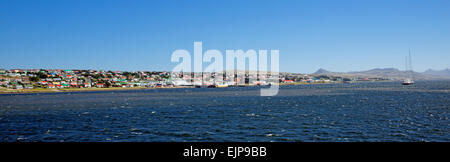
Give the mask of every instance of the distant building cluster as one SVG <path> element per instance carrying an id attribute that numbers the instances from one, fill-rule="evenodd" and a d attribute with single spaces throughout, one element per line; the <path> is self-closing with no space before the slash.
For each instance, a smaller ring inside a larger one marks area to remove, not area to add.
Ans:
<path id="1" fill-rule="evenodd" d="M 117 87 L 154 87 L 171 86 L 167 83 L 169 79 L 169 73 L 165 72 L 124 72 L 118 71 L 76 70 L 48 69 L 13 69 L 9 70 L 0 70 L 0 86 L 13 89 L 51 88 L 90 88 L 94 87 L 98 88 Z"/>
<path id="2" fill-rule="evenodd" d="M 165 72 L 145 71 L 129 72 L 96 70 L 52 69 L 18 69 L 0 70 L 0 87 L 11 89 L 55 88 L 101 88 L 120 87 L 127 88 L 132 87 L 155 88 L 161 87 L 192 86 L 212 86 L 225 87 L 237 85 L 264 85 L 282 83 L 330 83 L 343 82 L 380 80 L 380 78 L 346 78 L 337 76 L 317 75 L 286 73 L 281 73 L 275 78 L 269 74 L 265 75 L 253 74 L 245 74 L 244 77 L 238 77 L 234 74 L 210 73 L 206 73 L 186 75 L 175 73 Z M 220 75 L 221 80 L 217 80 Z"/>

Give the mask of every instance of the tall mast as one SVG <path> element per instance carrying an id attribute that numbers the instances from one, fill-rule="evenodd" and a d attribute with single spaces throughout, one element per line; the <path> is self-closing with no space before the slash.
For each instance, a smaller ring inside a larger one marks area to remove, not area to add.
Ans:
<path id="1" fill-rule="evenodd" d="M 405 56 L 405 72 L 408 72 L 408 56 Z"/>
<path id="2" fill-rule="evenodd" d="M 411 57 L 411 52 L 409 48 L 409 67 L 411 72 L 412 72 L 412 68 Z"/>
<path id="3" fill-rule="evenodd" d="M 413 76 L 414 78 L 413 73 L 412 66 L 411 55 L 411 51 L 409 48 L 409 62 L 410 74 L 410 78 L 413 79 L 414 79 Z"/>

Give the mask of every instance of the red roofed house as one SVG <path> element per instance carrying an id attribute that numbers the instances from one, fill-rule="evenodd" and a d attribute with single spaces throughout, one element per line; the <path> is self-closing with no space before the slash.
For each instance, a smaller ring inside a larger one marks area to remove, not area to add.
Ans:
<path id="1" fill-rule="evenodd" d="M 97 85 L 97 88 L 103 88 L 104 86 L 104 84 L 102 83 L 97 83 L 96 87 Z"/>
<path id="2" fill-rule="evenodd" d="M 78 83 L 77 85 L 77 82 L 72 82 L 69 84 L 73 87 L 77 87 Z"/>
<path id="3" fill-rule="evenodd" d="M 293 83 L 295 81 L 291 80 L 286 80 L 283 82 L 288 83 Z"/>

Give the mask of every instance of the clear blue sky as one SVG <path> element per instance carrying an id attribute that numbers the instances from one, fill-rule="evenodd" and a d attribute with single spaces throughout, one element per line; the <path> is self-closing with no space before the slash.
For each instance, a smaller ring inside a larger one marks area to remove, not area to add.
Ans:
<path id="1" fill-rule="evenodd" d="M 227 49 L 280 49 L 280 71 L 310 73 L 321 67 L 332 71 L 351 71 L 393 67 L 404 70 L 404 58 L 411 47 L 413 56 L 413 67 L 415 71 L 423 71 L 429 68 L 436 69 L 450 68 L 450 0 L 444 0 L 335 0 L 293 1 L 273 0 L 269 1 L 259 0 L 250 1 L 240 0 L 212 0 L 208 1 L 192 0 L 131 1 L 111 0 L 0 0 L 0 69 L 21 68 L 69 68 L 115 70 L 171 70 L 175 64 L 170 62 L 171 53 L 177 49 L 186 49 L 192 52 L 194 41 L 203 41 L 203 49 L 217 49 L 223 52 Z"/>

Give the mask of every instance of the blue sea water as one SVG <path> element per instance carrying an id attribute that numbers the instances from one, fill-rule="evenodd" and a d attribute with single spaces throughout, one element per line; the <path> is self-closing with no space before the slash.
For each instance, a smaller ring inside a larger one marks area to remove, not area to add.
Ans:
<path id="1" fill-rule="evenodd" d="M 32 94 L 0 94 L 0 142 L 15 141 L 81 142 L 90 141 L 161 141 L 165 142 L 176 141 L 285 141 L 289 142 L 316 141 L 439 141 L 450 142 L 450 81 L 418 81 L 415 85 L 403 86 L 397 82 L 374 82 L 343 84 L 326 84 L 281 86 L 278 96 L 266 97 L 259 96 L 260 87 L 198 88 L 161 89 L 85 92 L 44 93 Z"/>

